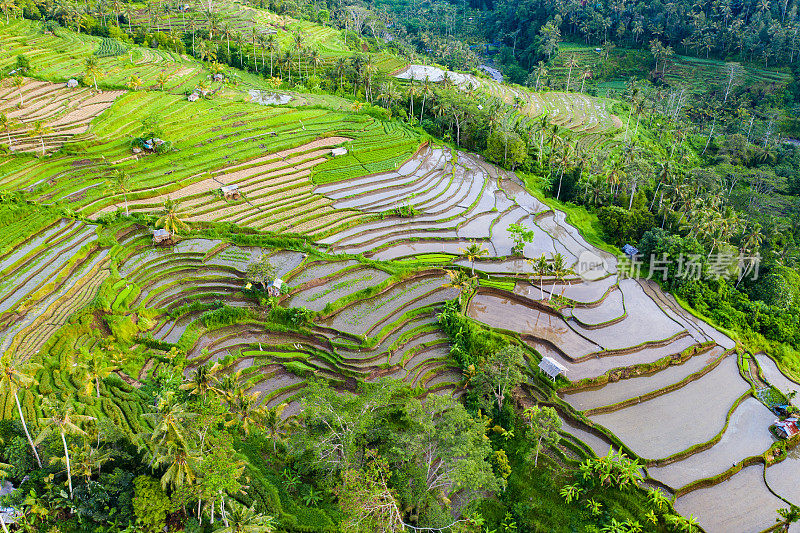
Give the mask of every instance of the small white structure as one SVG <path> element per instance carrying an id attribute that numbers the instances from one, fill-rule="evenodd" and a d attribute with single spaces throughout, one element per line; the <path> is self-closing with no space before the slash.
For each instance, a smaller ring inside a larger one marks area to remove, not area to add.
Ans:
<path id="1" fill-rule="evenodd" d="M 267 283 L 267 291 L 270 296 L 275 296 L 275 297 L 279 296 L 284 283 L 280 278 L 276 278 L 276 279 Z"/>
<path id="2" fill-rule="evenodd" d="M 154 244 L 158 244 L 164 242 L 171 241 L 171 236 L 170 232 L 165 229 L 157 229 L 153 231 L 153 240 Z"/>
<path id="3" fill-rule="evenodd" d="M 240 198 L 241 194 L 238 190 L 238 184 L 232 184 L 230 185 L 226 185 L 221 187 L 220 189 L 223 195 L 223 197 L 227 200 L 231 199 L 236 200 Z"/>
<path id="4" fill-rule="evenodd" d="M 194 102 L 200 99 L 200 95 L 196 92 L 193 92 L 187 97 L 188 101 L 193 102 Z"/>
<path id="5" fill-rule="evenodd" d="M 78 80 L 73 78 L 68 80 L 67 85 L 68 88 L 77 88 L 79 84 Z"/>
<path id="6" fill-rule="evenodd" d="M 346 148 L 342 147 L 336 147 L 338 148 L 333 148 L 331 151 L 331 155 L 336 156 L 341 156 L 345 155 L 349 152 Z"/>
<path id="7" fill-rule="evenodd" d="M 555 381 L 558 375 L 566 374 L 567 370 L 563 365 L 554 359 L 549 357 L 544 357 L 541 361 L 537 367 L 548 376 L 551 380 Z"/>

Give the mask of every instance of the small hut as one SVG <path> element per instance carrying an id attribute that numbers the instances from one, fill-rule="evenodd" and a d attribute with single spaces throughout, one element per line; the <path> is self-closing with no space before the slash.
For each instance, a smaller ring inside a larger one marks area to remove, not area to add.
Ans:
<path id="1" fill-rule="evenodd" d="M 200 99 L 200 95 L 196 92 L 192 92 L 187 98 L 188 101 L 193 102 L 194 102 Z"/>
<path id="2" fill-rule="evenodd" d="M 241 197 L 241 193 L 238 190 L 238 184 L 233 184 L 227 185 L 221 187 L 220 189 L 225 200 L 237 200 Z"/>
<path id="3" fill-rule="evenodd" d="M 73 89 L 78 87 L 79 83 L 77 79 L 71 78 L 73 79 L 69 79 L 67 83 L 67 87 Z"/>
<path id="4" fill-rule="evenodd" d="M 216 73 L 212 75 L 212 80 L 215 82 L 220 82 L 224 81 L 224 75 L 220 73 Z"/>
<path id="5" fill-rule="evenodd" d="M 347 148 L 342 147 L 338 147 L 331 150 L 331 155 L 336 156 L 334 157 L 346 155 L 348 152 Z"/>
<path id="6" fill-rule="evenodd" d="M 782 421 L 776 421 L 774 425 L 775 427 L 775 432 L 780 438 L 787 439 L 794 437 L 796 435 L 800 434 L 800 422 L 796 416 L 791 418 L 788 418 Z"/>
<path id="7" fill-rule="evenodd" d="M 622 248 L 623 253 L 629 257 L 632 258 L 637 255 L 639 254 L 639 250 L 635 247 L 629 244 L 625 244 Z"/>
<path id="8" fill-rule="evenodd" d="M 280 295 L 282 287 L 283 287 L 284 283 L 280 278 L 276 278 L 276 279 L 267 283 L 267 291 L 270 296 L 276 297 Z"/>
<path id="9" fill-rule="evenodd" d="M 559 375 L 566 374 L 567 369 L 561 363 L 550 357 L 543 357 L 538 366 L 538 368 L 548 376 L 554 383 L 558 376 Z"/>
<path id="10" fill-rule="evenodd" d="M 165 229 L 157 229 L 153 231 L 153 244 L 171 243 L 172 239 L 171 233 Z"/>

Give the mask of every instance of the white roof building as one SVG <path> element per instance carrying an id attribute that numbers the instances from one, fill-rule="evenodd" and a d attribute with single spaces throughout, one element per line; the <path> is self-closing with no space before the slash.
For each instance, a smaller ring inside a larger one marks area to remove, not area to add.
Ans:
<path id="1" fill-rule="evenodd" d="M 551 380 L 555 381 L 558 375 L 566 374 L 567 370 L 565 366 L 564 366 L 556 360 L 549 357 L 543 357 L 538 366 L 538 368 L 548 376 Z"/>

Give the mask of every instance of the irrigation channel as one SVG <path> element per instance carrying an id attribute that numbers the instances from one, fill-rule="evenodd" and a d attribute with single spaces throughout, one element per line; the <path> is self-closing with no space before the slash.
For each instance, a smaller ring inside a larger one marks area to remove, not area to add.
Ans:
<path id="1" fill-rule="evenodd" d="M 560 211 L 554 211 L 526 191 L 517 177 L 469 154 L 426 145 L 397 170 L 310 187 L 308 201 L 319 198 L 334 212 L 355 213 L 352 224 L 319 231 L 318 247 L 330 255 L 322 256 L 286 250 L 268 250 L 277 275 L 290 287 L 279 303 L 286 308 L 304 307 L 317 312 L 312 323 L 301 328 L 278 328 L 254 319 L 218 327 L 207 327 L 208 312 L 221 302 L 236 308 L 254 305 L 244 292 L 246 266 L 261 255 L 262 249 L 236 246 L 210 239 L 189 238 L 167 247 L 153 247 L 150 231 L 131 225 L 117 232 L 114 248 L 98 242 L 95 226 L 73 221 L 56 222 L 0 259 L 0 310 L 19 305 L 32 313 L 17 313 L 0 322 L 0 342 L 4 350 L 36 353 L 80 305 L 93 299 L 103 279 L 118 271 L 120 296 L 113 302 L 112 310 L 152 340 L 188 350 L 188 370 L 211 360 L 238 372 L 270 407 L 287 401 L 286 415 L 297 413 L 308 376 L 324 377 L 352 391 L 359 380 L 374 381 L 387 375 L 441 394 L 460 394 L 463 378 L 450 358 L 448 344 L 435 319 L 441 304 L 458 296 L 441 267 L 454 264 L 471 267 L 460 251 L 475 240 L 489 252 L 474 263 L 482 282 L 464 307 L 469 316 L 489 326 L 515 332 L 534 350 L 563 364 L 570 384 L 559 391 L 565 439 L 579 440 L 600 456 L 612 445 L 642 459 L 648 483 L 671 494 L 680 513 L 696 515 L 706 532 L 758 532 L 775 525 L 776 509 L 800 502 L 796 476 L 800 469 L 800 456 L 796 450 L 780 462 L 767 453 L 774 440 L 767 428 L 776 418 L 753 394 L 752 376 L 783 391 L 800 386 L 787 378 L 765 354 L 755 354 L 744 373 L 733 340 L 690 314 L 653 282 L 619 277 L 615 256 L 590 246 Z M 575 272 L 588 255 L 595 259 L 593 271 L 558 279 L 534 274 L 529 259 L 561 253 Z M 534 232 L 521 257 L 513 257 L 509 227 L 520 222 Z M 397 263 L 423 265 L 411 274 L 398 274 Z M 393 216 L 397 207 L 408 207 L 413 216 Z M 221 219 L 242 215 L 218 211 Z M 136 372 L 146 372 L 152 360 Z M 534 373 L 538 360 L 529 361 Z"/>

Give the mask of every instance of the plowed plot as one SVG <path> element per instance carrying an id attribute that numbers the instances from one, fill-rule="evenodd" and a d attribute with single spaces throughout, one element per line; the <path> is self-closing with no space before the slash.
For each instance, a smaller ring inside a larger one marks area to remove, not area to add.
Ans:
<path id="1" fill-rule="evenodd" d="M 349 294 L 376 285 L 389 278 L 389 274 L 379 270 L 369 269 L 358 269 L 336 278 L 332 279 L 328 282 L 301 292 L 290 298 L 286 305 L 290 307 L 304 307 L 316 311 L 321 311 L 327 303 L 332 302 Z"/>
<path id="2" fill-rule="evenodd" d="M 606 427 L 618 436 L 636 453 L 642 457 L 655 459 L 669 456 L 697 444 L 708 441 L 722 430 L 728 412 L 734 403 L 748 388 L 746 382 L 740 377 L 735 356 L 728 356 L 719 366 L 705 376 L 674 391 L 626 408 L 609 413 L 590 416 L 593 421 Z"/>
<path id="3" fill-rule="evenodd" d="M 46 151 L 56 150 L 76 135 L 86 132 L 91 121 L 110 106 L 124 91 L 110 91 L 97 93 L 87 88 L 69 89 L 65 84 L 44 82 L 27 78 L 24 86 L 20 89 L 9 87 L 0 90 L 0 112 L 5 114 L 16 123 L 0 142 L 9 143 L 11 150 L 26 152 L 41 152 L 43 146 Z M 32 134 L 35 122 L 41 122 L 48 131 L 42 137 Z"/>
<path id="4" fill-rule="evenodd" d="M 0 351 L 21 353 L 29 356 L 37 351 L 70 317 L 93 299 L 102 281 L 109 274 L 107 260 L 108 249 L 99 248 L 95 242 L 97 238 L 94 227 L 72 221 L 64 220 L 52 226 L 0 258 Z"/>
<path id="5" fill-rule="evenodd" d="M 578 410 L 583 411 L 613 404 L 657 390 L 679 382 L 690 375 L 702 370 L 712 363 L 724 352 L 719 347 L 709 352 L 694 356 L 683 364 L 671 366 L 654 374 L 630 378 L 607 384 L 597 389 L 587 389 L 561 395 L 563 399 Z"/>
<path id="6" fill-rule="evenodd" d="M 588 329 L 576 324 L 575 329 L 581 334 L 607 349 L 620 349 L 645 343 L 665 340 L 685 330 L 662 311 L 656 303 L 647 296 L 635 280 L 627 279 L 620 282 L 620 289 L 622 293 L 624 306 L 627 313 L 626 317 L 622 320 L 598 329 Z"/>
<path id="7" fill-rule="evenodd" d="M 442 288 L 447 278 L 439 276 L 405 281 L 374 297 L 352 304 L 337 312 L 332 316 L 324 320 L 323 325 L 342 331 L 355 334 L 365 334 L 378 322 L 400 310 L 411 310 L 409 306 L 418 300 L 435 293 L 438 301 L 442 302 L 454 296 L 454 289 L 446 290 Z"/>
<path id="8" fill-rule="evenodd" d="M 721 474 L 743 458 L 760 454 L 767 450 L 774 440 L 767 429 L 774 419 L 774 415 L 762 404 L 754 398 L 748 398 L 734 411 L 727 429 L 721 440 L 711 448 L 666 466 L 648 468 L 649 476 L 675 489 L 682 487 L 693 481 Z"/>
<path id="9" fill-rule="evenodd" d="M 600 347 L 573 331 L 561 318 L 524 305 L 517 301 L 489 294 L 477 294 L 471 301 L 468 308 L 468 315 L 488 325 L 518 332 L 523 335 L 546 341 L 557 347 L 570 358 L 578 358 L 599 351 Z"/>
<path id="10" fill-rule="evenodd" d="M 763 465 L 754 465 L 744 469 L 725 482 L 708 488 L 696 490 L 678 498 L 675 503 L 676 510 L 686 516 L 693 514 L 707 533 L 757 533 L 775 525 L 776 509 L 787 507 L 786 503 L 770 493 L 763 479 Z"/>

